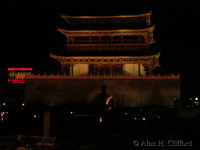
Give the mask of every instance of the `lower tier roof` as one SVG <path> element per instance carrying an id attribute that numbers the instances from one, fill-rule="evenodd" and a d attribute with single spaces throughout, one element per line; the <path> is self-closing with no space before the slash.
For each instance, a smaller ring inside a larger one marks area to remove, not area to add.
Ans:
<path id="1" fill-rule="evenodd" d="M 50 54 L 51 57 L 59 61 L 60 63 L 65 64 L 139 64 L 150 65 L 154 68 L 160 66 L 158 60 L 160 56 L 159 52 L 158 54 L 151 55 L 147 56 L 61 56 Z"/>

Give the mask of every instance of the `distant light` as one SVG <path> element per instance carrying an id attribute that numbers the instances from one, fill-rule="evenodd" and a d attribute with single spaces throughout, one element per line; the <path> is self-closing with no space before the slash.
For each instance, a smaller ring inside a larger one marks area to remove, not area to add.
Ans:
<path id="1" fill-rule="evenodd" d="M 36 115 L 32 116 L 35 118 L 38 116 Z"/>
<path id="2" fill-rule="evenodd" d="M 192 98 L 189 98 L 189 100 L 192 100 Z"/>
<path id="3" fill-rule="evenodd" d="M 25 106 L 25 103 L 22 103 L 22 106 Z"/>
<path id="4" fill-rule="evenodd" d="M 142 118 L 143 121 L 147 120 L 145 119 L 147 118 Z"/>
<path id="5" fill-rule="evenodd" d="M 1 122 L 3 122 L 4 118 L 4 112 L 1 112 L 0 119 L 1 117 Z"/>
<path id="6" fill-rule="evenodd" d="M 7 104 L 5 102 L 1 105 L 5 106 Z"/>
<path id="7" fill-rule="evenodd" d="M 100 116 L 100 121 L 99 119 L 100 123 L 101 125 L 103 121 L 103 118 L 104 117 Z"/>
<path id="8" fill-rule="evenodd" d="M 198 100 L 198 97 L 195 97 L 195 100 Z"/>
<path id="9" fill-rule="evenodd" d="M 72 115 L 76 112 L 71 111 L 70 114 Z"/>

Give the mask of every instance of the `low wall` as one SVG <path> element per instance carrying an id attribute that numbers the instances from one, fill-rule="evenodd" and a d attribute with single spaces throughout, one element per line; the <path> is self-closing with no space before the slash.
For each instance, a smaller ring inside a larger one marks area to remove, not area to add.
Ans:
<path id="1" fill-rule="evenodd" d="M 133 77 L 84 77 L 69 77 L 53 76 L 49 77 L 43 76 L 30 76 L 26 78 L 25 99 L 26 103 L 31 105 L 35 104 L 40 105 L 62 105 L 66 105 L 70 103 L 81 104 L 88 104 L 92 103 L 96 101 L 98 96 L 101 92 L 102 85 L 107 85 L 107 92 L 109 96 L 112 96 L 113 100 L 115 106 L 120 107 L 137 107 L 141 106 L 148 107 L 163 107 L 172 108 L 174 104 L 174 99 L 180 99 L 180 81 L 179 77 L 172 76 L 170 77 L 137 77 L 139 78 Z"/>

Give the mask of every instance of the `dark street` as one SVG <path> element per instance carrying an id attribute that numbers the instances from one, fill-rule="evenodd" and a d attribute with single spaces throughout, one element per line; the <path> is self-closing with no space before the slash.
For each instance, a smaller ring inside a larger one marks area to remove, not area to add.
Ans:
<path id="1" fill-rule="evenodd" d="M 160 120 L 148 121 L 135 121 L 132 117 L 126 118 L 121 112 L 107 113 L 105 117 L 101 118 L 97 115 L 93 115 L 77 114 L 73 116 L 64 117 L 51 115 L 50 134 L 51 137 L 56 137 L 56 145 L 49 149 L 58 150 L 93 150 L 93 149 L 97 150 L 108 149 L 108 150 L 115 149 L 119 150 L 146 149 L 153 149 L 157 148 L 166 149 L 180 149 L 184 148 L 191 149 L 198 149 L 200 145 L 198 136 L 200 132 L 199 126 L 200 124 L 198 119 L 165 118 L 161 118 Z M 15 135 L 19 134 L 33 136 L 42 136 L 43 118 L 35 118 L 32 120 L 27 121 L 27 118 L 21 118 L 21 120 L 13 120 L 12 125 L 9 121 L 1 123 L 1 135 L 7 135 L 8 133 L 11 135 Z"/>
<path id="2" fill-rule="evenodd" d="M 162 120 L 153 122 L 137 122 L 127 121 L 121 118 L 116 118 L 112 120 L 112 119 L 102 125 L 98 125 L 97 117 L 96 119 L 96 123 L 88 118 L 81 122 L 76 118 L 71 125 L 71 129 L 65 130 L 67 136 L 64 140 L 64 142 L 60 142 L 55 149 L 66 149 L 77 150 L 86 149 L 90 150 L 95 149 L 99 150 L 104 149 L 109 149 L 107 150 L 113 149 L 122 150 L 126 149 L 130 150 L 135 149 L 153 149 L 157 148 L 168 149 L 175 149 L 186 148 L 194 149 L 199 147 L 199 141 L 198 137 L 199 133 L 199 124 L 197 120 L 179 119 Z M 178 144 L 177 142 L 181 143 L 182 142 L 192 142 L 192 144 L 187 146 L 182 144 Z"/>

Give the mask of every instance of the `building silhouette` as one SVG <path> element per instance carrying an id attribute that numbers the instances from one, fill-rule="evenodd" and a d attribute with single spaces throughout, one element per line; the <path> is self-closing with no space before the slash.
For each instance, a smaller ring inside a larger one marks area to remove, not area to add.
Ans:
<path id="1" fill-rule="evenodd" d="M 90 105 L 110 107 L 173 107 L 174 99 L 180 99 L 180 79 L 179 75 L 154 75 L 153 71 L 155 68 L 160 66 L 159 61 L 160 53 L 155 51 L 152 47 L 155 43 L 153 35 L 154 26 L 151 23 L 151 12 L 148 13 L 135 15 L 113 16 L 76 16 L 60 15 L 66 22 L 66 28 L 64 29 L 58 27 L 58 31 L 66 37 L 66 51 L 55 53 L 51 53 L 50 56 L 60 62 L 62 70 L 61 69 L 62 74 L 52 75 L 31 75 L 26 77 L 26 86 L 25 99 L 29 105 L 67 105 L 71 104 L 78 105 Z"/>

